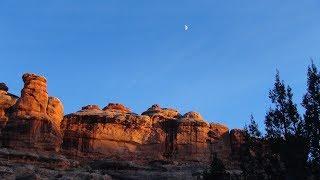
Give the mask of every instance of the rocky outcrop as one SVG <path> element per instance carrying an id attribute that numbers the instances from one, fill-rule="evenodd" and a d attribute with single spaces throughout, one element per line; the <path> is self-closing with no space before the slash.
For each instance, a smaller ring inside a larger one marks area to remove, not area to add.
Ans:
<path id="1" fill-rule="evenodd" d="M 88 106 L 84 107 L 79 111 L 65 116 L 61 126 L 64 131 L 64 136 L 62 148 L 67 152 L 83 156 L 90 156 L 116 158 L 138 162 L 148 162 L 156 160 L 173 160 L 183 162 L 209 162 L 211 154 L 216 153 L 226 159 L 229 153 L 228 128 L 222 125 L 216 124 L 210 124 L 204 121 L 201 115 L 195 112 L 189 112 L 182 116 L 177 110 L 166 108 L 162 108 L 158 105 L 154 105 L 140 115 L 133 113 L 125 106 L 111 103 L 101 110 L 95 106 Z"/>
<path id="2" fill-rule="evenodd" d="M 124 113 L 130 113 L 131 111 L 130 109 L 121 104 L 117 103 L 109 103 L 109 104 L 101 110 L 106 111 L 115 112 Z"/>
<path id="3" fill-rule="evenodd" d="M 145 142 L 148 134 L 150 134 L 151 121 L 148 116 L 142 116 L 129 112 L 127 108 L 122 105 L 118 105 L 110 104 L 104 110 L 100 110 L 97 108 L 91 108 L 92 106 L 83 107 L 80 111 L 65 116 L 61 126 L 64 131 L 64 137 L 62 147 L 70 153 L 80 155 L 93 155 L 97 157 L 116 157 L 118 156 L 128 160 L 134 159 L 138 155 L 137 144 L 141 144 Z"/>
<path id="4" fill-rule="evenodd" d="M 0 83 L 0 91 L 2 91 L 7 92 L 8 90 L 8 88 L 6 84 L 4 83 Z"/>
<path id="5" fill-rule="evenodd" d="M 18 97 L 14 95 L 7 92 L 8 90 L 8 88 L 5 83 L 0 83 L 0 135 L 3 128 L 4 128 L 7 123 L 8 119 L 9 119 L 9 115 L 12 110 L 13 105 L 15 104 L 18 98 Z"/>
<path id="6" fill-rule="evenodd" d="M 29 73 L 23 75 L 24 86 L 21 92 L 21 96 L 12 107 L 12 113 L 9 114 L 10 118 L 2 131 L 2 140 L 3 146 L 18 149 L 34 149 L 55 151 L 59 151 L 62 140 L 62 134 L 60 130 L 60 123 L 63 117 L 63 107 L 61 102 L 56 98 L 48 96 L 47 89 L 47 82 L 44 77 L 33 74 L 27 74 Z"/>
<path id="7" fill-rule="evenodd" d="M 61 122 L 64 116 L 64 111 L 63 106 L 61 102 L 58 98 L 54 97 L 49 97 L 48 100 L 48 104 L 46 109 L 46 113 L 51 122 L 59 129 L 60 127 Z"/>
<path id="8" fill-rule="evenodd" d="M 181 115 L 177 110 L 169 108 L 161 108 L 160 105 L 156 104 L 154 104 L 146 111 L 142 113 L 142 115 L 146 115 L 150 117 L 152 120 L 157 122 L 158 121 L 173 119 L 176 119 L 181 117 Z"/>
<path id="9" fill-rule="evenodd" d="M 117 178 L 148 179 L 156 176 L 160 179 L 182 177 L 182 179 L 198 178 L 199 172 L 209 164 L 213 155 L 217 155 L 225 164 L 229 168 L 239 168 L 239 163 L 232 163 L 239 160 L 239 153 L 244 142 L 244 136 L 243 131 L 235 129 L 230 131 L 226 126 L 215 123 L 208 123 L 198 112 L 188 112 L 182 115 L 179 111 L 171 108 L 163 108 L 158 105 L 153 105 L 140 115 L 131 111 L 128 107 L 118 103 L 110 103 L 102 109 L 97 105 L 88 105 L 83 107 L 78 111 L 64 116 L 63 103 L 57 98 L 49 96 L 47 90 L 47 81 L 44 77 L 33 74 L 23 74 L 24 86 L 19 97 L 9 93 L 8 88 L 4 83 L 0 83 L 0 177 L 25 178 L 74 178 L 79 179 L 86 178 L 111 179 L 110 175 Z M 28 168 L 20 165 L 24 163 L 29 164 Z M 29 169 L 37 168 L 37 171 Z"/>

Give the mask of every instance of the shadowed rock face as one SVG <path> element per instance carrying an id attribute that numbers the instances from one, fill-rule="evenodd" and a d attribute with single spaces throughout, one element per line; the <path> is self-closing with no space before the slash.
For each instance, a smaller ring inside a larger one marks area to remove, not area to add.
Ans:
<path id="1" fill-rule="evenodd" d="M 233 159 L 238 160 L 240 160 L 240 153 L 243 152 L 243 146 L 245 143 L 245 132 L 243 130 L 239 129 L 232 129 L 230 132 L 231 147 Z"/>
<path id="2" fill-rule="evenodd" d="M 63 106 L 59 99 L 48 96 L 46 80 L 44 77 L 33 74 L 27 74 L 29 73 L 23 75 L 24 86 L 21 92 L 21 96 L 12 107 L 12 113 L 9 114 L 10 117 L 2 131 L 2 136 L 3 146 L 18 149 L 33 148 L 41 150 L 50 150 L 59 151 L 62 138 L 60 127 L 60 123 L 63 118 Z"/>

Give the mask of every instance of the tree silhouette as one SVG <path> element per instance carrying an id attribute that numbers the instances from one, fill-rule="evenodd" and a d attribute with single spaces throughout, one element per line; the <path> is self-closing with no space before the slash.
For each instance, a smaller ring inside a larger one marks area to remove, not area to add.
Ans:
<path id="1" fill-rule="evenodd" d="M 261 137 L 261 133 L 258 127 L 258 125 L 255 120 L 253 116 L 254 115 L 250 115 L 250 121 L 249 125 L 244 127 L 244 129 L 247 135 L 251 138 L 259 138 Z"/>
<path id="2" fill-rule="evenodd" d="M 263 169 L 263 150 L 262 145 L 263 141 L 261 137 L 261 133 L 258 128 L 258 125 L 255 120 L 252 114 L 250 117 L 250 123 L 244 127 L 245 137 L 245 142 L 242 146 L 242 151 L 240 155 L 240 166 L 243 173 L 242 174 L 248 179 L 252 179 L 261 178 L 262 175 L 261 172 Z"/>
<path id="3" fill-rule="evenodd" d="M 213 154 L 213 157 L 211 162 L 209 171 L 205 171 L 203 175 L 204 180 L 213 180 L 218 179 L 216 180 L 224 179 L 226 175 L 226 169 L 222 161 L 218 158 L 216 154 Z"/>
<path id="4" fill-rule="evenodd" d="M 319 145 L 320 137 L 320 76 L 316 66 L 313 62 L 308 68 L 307 75 L 307 91 L 303 98 L 302 106 L 305 108 L 304 118 L 305 120 L 305 131 L 308 141 L 310 149 L 310 157 L 314 173 L 317 179 L 320 179 L 320 143 Z"/>
<path id="5" fill-rule="evenodd" d="M 280 161 L 284 163 L 286 171 L 286 176 L 292 179 L 304 179 L 306 174 L 307 150 L 307 145 L 306 140 L 304 136 L 304 122 L 300 116 L 298 112 L 296 104 L 292 101 L 293 95 L 292 90 L 290 86 L 285 87 L 284 81 L 281 82 L 279 72 L 277 71 L 275 79 L 274 87 L 269 93 L 269 97 L 273 105 L 267 113 L 265 121 L 266 131 L 266 137 L 272 153 L 277 155 L 280 157 Z"/>

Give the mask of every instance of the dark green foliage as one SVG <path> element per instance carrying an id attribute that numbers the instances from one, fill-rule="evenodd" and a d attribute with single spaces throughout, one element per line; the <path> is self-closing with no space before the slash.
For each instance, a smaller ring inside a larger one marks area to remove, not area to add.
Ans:
<path id="1" fill-rule="evenodd" d="M 263 140 L 261 138 L 261 133 L 258 128 L 258 125 L 254 119 L 254 118 L 251 114 L 249 125 L 244 127 L 245 135 L 245 142 L 247 142 L 242 145 L 243 146 L 241 149 L 242 151 L 240 155 L 240 163 L 241 169 L 243 173 L 243 176 L 250 179 L 257 179 L 257 178 L 261 179 L 263 166 L 263 143 L 262 145 Z"/>
<path id="2" fill-rule="evenodd" d="M 287 177 L 290 177 L 290 179 L 304 179 L 306 174 L 307 153 L 308 151 L 304 130 L 304 121 L 300 117 L 297 108 L 292 99 L 293 96 L 291 88 L 288 85 L 287 89 L 284 82 L 280 80 L 279 72 L 277 70 L 276 77 L 274 87 L 269 93 L 269 97 L 274 106 L 267 113 L 265 121 L 266 131 L 267 132 L 266 137 L 268 144 L 270 147 L 270 153 L 280 157 L 280 162 L 283 162 L 285 167 Z"/>
<path id="3" fill-rule="evenodd" d="M 280 76 L 277 70 L 276 77 L 274 87 L 269 93 L 269 97 L 274 106 L 270 109 L 266 116 L 265 123 L 267 135 L 267 138 L 281 138 L 286 139 L 288 136 L 293 135 L 300 133 L 302 124 L 303 123 L 298 113 L 297 109 L 296 104 L 293 103 L 292 99 L 293 93 L 289 85 L 286 89 L 284 82 L 280 80 Z"/>
<path id="4" fill-rule="evenodd" d="M 206 180 L 220 180 L 225 178 L 226 176 L 226 169 L 222 161 L 218 158 L 216 154 L 214 154 L 210 165 L 210 169 L 204 172 L 203 177 Z"/>
<path id="5" fill-rule="evenodd" d="M 272 105 L 266 114 L 265 121 L 265 128 L 266 132 L 265 136 L 261 136 L 258 125 L 251 114 L 249 125 L 245 126 L 245 140 L 238 152 L 240 156 L 237 159 L 240 163 L 243 174 L 242 178 L 249 179 L 257 179 L 280 180 L 285 179 L 292 180 L 309 179 L 320 180 L 320 73 L 313 62 L 308 68 L 307 77 L 307 91 L 303 98 L 302 106 L 306 109 L 302 119 L 298 112 L 297 106 L 293 101 L 293 93 L 291 87 L 286 85 L 280 78 L 279 72 L 276 73 L 274 87 L 270 90 L 269 95 Z M 222 179 L 218 176 L 223 174 L 218 161 L 214 159 L 211 169 L 204 174 L 205 179 Z"/>
<path id="6" fill-rule="evenodd" d="M 244 128 L 246 134 L 251 138 L 259 138 L 261 137 L 261 133 L 258 127 L 258 125 L 255 120 L 252 114 L 250 117 L 250 124 Z"/>
<path id="7" fill-rule="evenodd" d="M 320 143 L 319 145 L 320 137 L 320 76 L 318 70 L 313 62 L 308 68 L 307 77 L 307 93 L 304 95 L 302 105 L 305 109 L 304 120 L 305 118 L 305 130 L 306 136 L 308 140 L 310 151 L 310 159 L 313 171 L 316 177 L 320 180 L 320 168 L 319 170 L 320 164 Z"/>

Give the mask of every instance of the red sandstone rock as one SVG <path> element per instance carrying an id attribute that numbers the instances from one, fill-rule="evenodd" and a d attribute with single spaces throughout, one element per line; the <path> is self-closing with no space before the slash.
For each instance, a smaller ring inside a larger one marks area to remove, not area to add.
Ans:
<path id="1" fill-rule="evenodd" d="M 32 161 L 43 165 L 47 163 L 54 166 L 71 167 L 70 161 L 63 158 L 54 158 L 59 153 L 49 151 L 59 151 L 61 146 L 63 133 L 63 142 L 62 146 L 64 155 L 76 155 L 71 157 L 80 158 L 84 156 L 86 160 L 106 158 L 115 159 L 115 162 L 129 161 L 145 164 L 155 162 L 176 162 L 173 164 L 190 164 L 197 163 L 202 165 L 210 162 L 212 154 L 216 153 L 227 165 L 231 162 L 230 154 L 235 155 L 239 152 L 244 139 L 241 130 L 231 130 L 230 135 L 228 128 L 222 124 L 207 123 L 198 112 L 188 112 L 182 116 L 176 109 L 162 108 L 158 105 L 154 105 L 140 115 L 134 113 L 128 108 L 121 104 L 111 103 L 101 110 L 98 105 L 90 105 L 83 107 L 80 111 L 63 116 L 63 105 L 59 99 L 48 96 L 46 78 L 33 74 L 23 75 L 24 87 L 21 92 L 21 99 L 7 92 L 9 88 L 4 84 L 0 83 L 0 119 L 6 118 L 1 136 L 1 140 L 4 146 L 14 149 L 23 150 L 18 153 L 7 152 L 0 149 L 0 159 L 16 158 L 21 162 Z M 48 157 L 43 155 L 39 156 L 38 151 L 45 154 L 49 153 Z M 36 153 L 31 155 L 23 152 L 35 151 Z"/>
<path id="2" fill-rule="evenodd" d="M 143 162 L 158 160 L 173 159 L 179 161 L 188 161 L 209 162 L 211 154 L 215 152 L 224 157 L 229 154 L 228 145 L 228 129 L 221 125 L 211 126 L 205 122 L 199 113 L 193 112 L 187 113 L 183 118 L 176 110 L 164 108 L 155 105 L 144 112 L 142 116 L 132 113 L 125 113 L 128 111 L 115 111 L 111 108 L 104 108 L 104 111 L 99 111 L 95 109 L 88 109 L 67 115 L 65 117 L 62 124 L 64 131 L 63 149 L 67 150 L 69 153 L 87 156 L 91 156 L 94 154 L 100 154 L 96 157 L 118 157 L 119 159 Z M 215 132 L 215 137 L 210 137 L 209 132 Z"/>
<path id="3" fill-rule="evenodd" d="M 8 90 L 8 88 L 6 84 L 4 83 L 0 83 L 0 91 L 4 91 L 7 92 Z"/>
<path id="4" fill-rule="evenodd" d="M 88 105 L 81 108 L 82 111 L 93 110 L 101 110 L 99 106 L 97 105 Z"/>
<path id="5" fill-rule="evenodd" d="M 160 105 L 154 104 L 146 111 L 142 113 L 142 115 L 146 115 L 150 117 L 150 118 L 156 122 L 157 121 L 167 120 L 180 118 L 181 116 L 181 115 L 177 110 L 169 108 L 161 108 Z"/>
<path id="6" fill-rule="evenodd" d="M 42 118 L 46 117 L 46 111 L 48 103 L 48 97 L 46 80 L 44 77 L 35 75 L 36 74 L 30 74 L 28 73 L 23 75 L 24 86 L 21 92 L 21 96 L 16 104 L 15 108 L 15 112 L 13 114 L 14 118 L 20 118 L 31 117 Z"/>
<path id="7" fill-rule="evenodd" d="M 48 105 L 46 111 L 48 117 L 52 123 L 54 123 L 59 128 L 64 115 L 64 111 L 62 103 L 58 98 L 54 97 L 49 97 L 48 100 Z"/>
<path id="8" fill-rule="evenodd" d="M 19 149 L 31 149 L 50 150 L 59 151 L 62 138 L 60 127 L 60 123 L 63 117 L 63 107 L 61 102 L 56 98 L 52 97 L 48 97 L 46 80 L 44 77 L 33 74 L 27 74 L 29 73 L 23 75 L 24 86 L 21 92 L 21 96 L 13 107 L 13 113 L 9 115 L 11 116 L 2 133 L 3 146 Z"/>
<path id="9" fill-rule="evenodd" d="M 8 87 L 3 83 L 0 83 L 0 133 L 2 129 L 3 129 L 7 122 L 9 117 L 9 111 L 16 102 L 18 98 L 18 97 L 7 92 L 8 91 Z"/>
<path id="10" fill-rule="evenodd" d="M 109 103 L 105 108 L 104 106 L 103 111 L 113 111 L 125 113 L 130 113 L 131 111 L 130 109 L 121 104 L 117 103 Z"/>
<path id="11" fill-rule="evenodd" d="M 199 121 L 203 121 L 203 118 L 199 113 L 195 112 L 190 112 L 186 113 L 184 116 L 183 114 L 183 118 L 193 119 L 194 120 Z"/>

